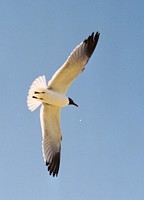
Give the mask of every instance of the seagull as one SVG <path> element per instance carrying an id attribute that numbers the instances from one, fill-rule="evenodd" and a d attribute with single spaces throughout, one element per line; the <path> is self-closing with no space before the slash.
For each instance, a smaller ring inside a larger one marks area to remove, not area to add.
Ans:
<path id="1" fill-rule="evenodd" d="M 99 39 L 100 34 L 99 32 L 93 33 L 89 37 L 82 42 L 74 49 L 65 62 L 54 74 L 48 84 L 46 84 L 46 80 L 45 76 L 40 76 L 34 80 L 29 90 L 27 98 L 27 104 L 29 111 L 33 111 L 41 105 L 40 114 L 40 118 L 42 133 L 42 149 L 44 161 L 48 169 L 50 175 L 54 176 L 58 176 L 59 169 L 60 165 L 60 159 L 61 145 L 62 135 L 60 125 L 60 116 L 61 108 L 70 105 L 78 106 L 71 98 L 66 96 L 66 92 L 74 80 L 80 73 L 84 71 L 86 65 L 94 51 Z"/>

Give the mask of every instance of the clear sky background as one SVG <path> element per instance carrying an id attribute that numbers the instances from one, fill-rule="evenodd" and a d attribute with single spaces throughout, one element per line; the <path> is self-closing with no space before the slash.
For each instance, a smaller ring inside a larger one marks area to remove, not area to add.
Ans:
<path id="1" fill-rule="evenodd" d="M 142 0 L 109 1 L 105 0 L 75 0 L 71 1 L 63 0 L 59 1 L 53 0 L 12 0 L 0 0 L 0 93 L 1 112 L 0 117 L 0 200 L 7 200 L 84 200 L 94 199 L 99 200 L 144 200 L 144 195 L 144 4 Z M 43 160 L 41 146 L 41 129 L 39 119 L 39 109 L 32 113 L 27 108 L 26 101 L 28 90 L 33 80 L 40 75 L 45 75 L 48 81 L 53 74 L 64 62 L 75 46 L 89 36 L 94 31 L 100 31 L 100 38 L 97 47 L 89 62 L 85 71 L 75 81 L 67 94 L 79 104 L 79 108 L 70 106 L 62 110 L 61 117 L 61 126 L 63 135 L 61 161 L 59 176 L 55 178 L 49 176 Z"/>

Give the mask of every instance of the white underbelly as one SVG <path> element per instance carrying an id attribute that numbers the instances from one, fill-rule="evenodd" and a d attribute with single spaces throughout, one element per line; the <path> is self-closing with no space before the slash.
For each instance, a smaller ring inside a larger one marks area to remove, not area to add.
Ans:
<path id="1" fill-rule="evenodd" d="M 60 107 L 64 107 L 68 105 L 69 103 L 69 101 L 67 97 L 63 94 L 58 93 L 51 90 L 46 89 L 43 94 L 39 95 L 42 97 L 40 97 L 42 102 L 52 105 L 54 105 Z"/>

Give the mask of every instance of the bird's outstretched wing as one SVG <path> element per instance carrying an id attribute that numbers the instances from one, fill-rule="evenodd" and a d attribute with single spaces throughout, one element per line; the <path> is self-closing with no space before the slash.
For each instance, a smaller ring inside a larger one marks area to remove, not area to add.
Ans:
<path id="1" fill-rule="evenodd" d="M 48 172 L 49 170 L 50 175 L 57 176 L 58 174 L 60 163 L 60 155 L 61 145 L 61 141 L 62 135 L 61 137 L 60 122 L 60 108 L 55 106 L 49 105 L 45 103 L 44 102 L 41 108 L 40 115 L 40 116 L 42 131 L 42 148 L 44 159 L 45 162 L 48 167 Z"/>
<path id="2" fill-rule="evenodd" d="M 90 58 L 97 44 L 99 37 L 100 34 L 97 32 L 95 35 L 93 32 L 91 36 L 90 36 L 77 46 L 72 52 L 66 61 L 55 73 L 52 77 L 48 84 L 48 88 L 62 93 L 66 93 L 73 80 L 84 70 L 85 66 Z"/>

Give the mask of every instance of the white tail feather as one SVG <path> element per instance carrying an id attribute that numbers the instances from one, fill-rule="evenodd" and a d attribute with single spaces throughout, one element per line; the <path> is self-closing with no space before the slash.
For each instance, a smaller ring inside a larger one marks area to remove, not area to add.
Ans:
<path id="1" fill-rule="evenodd" d="M 37 91 L 41 91 L 47 89 L 46 81 L 45 76 L 39 76 L 38 78 L 34 80 L 29 90 L 27 98 L 27 105 L 30 111 L 34 111 L 37 107 L 41 105 L 42 101 L 39 99 L 34 98 L 35 92 Z"/>

